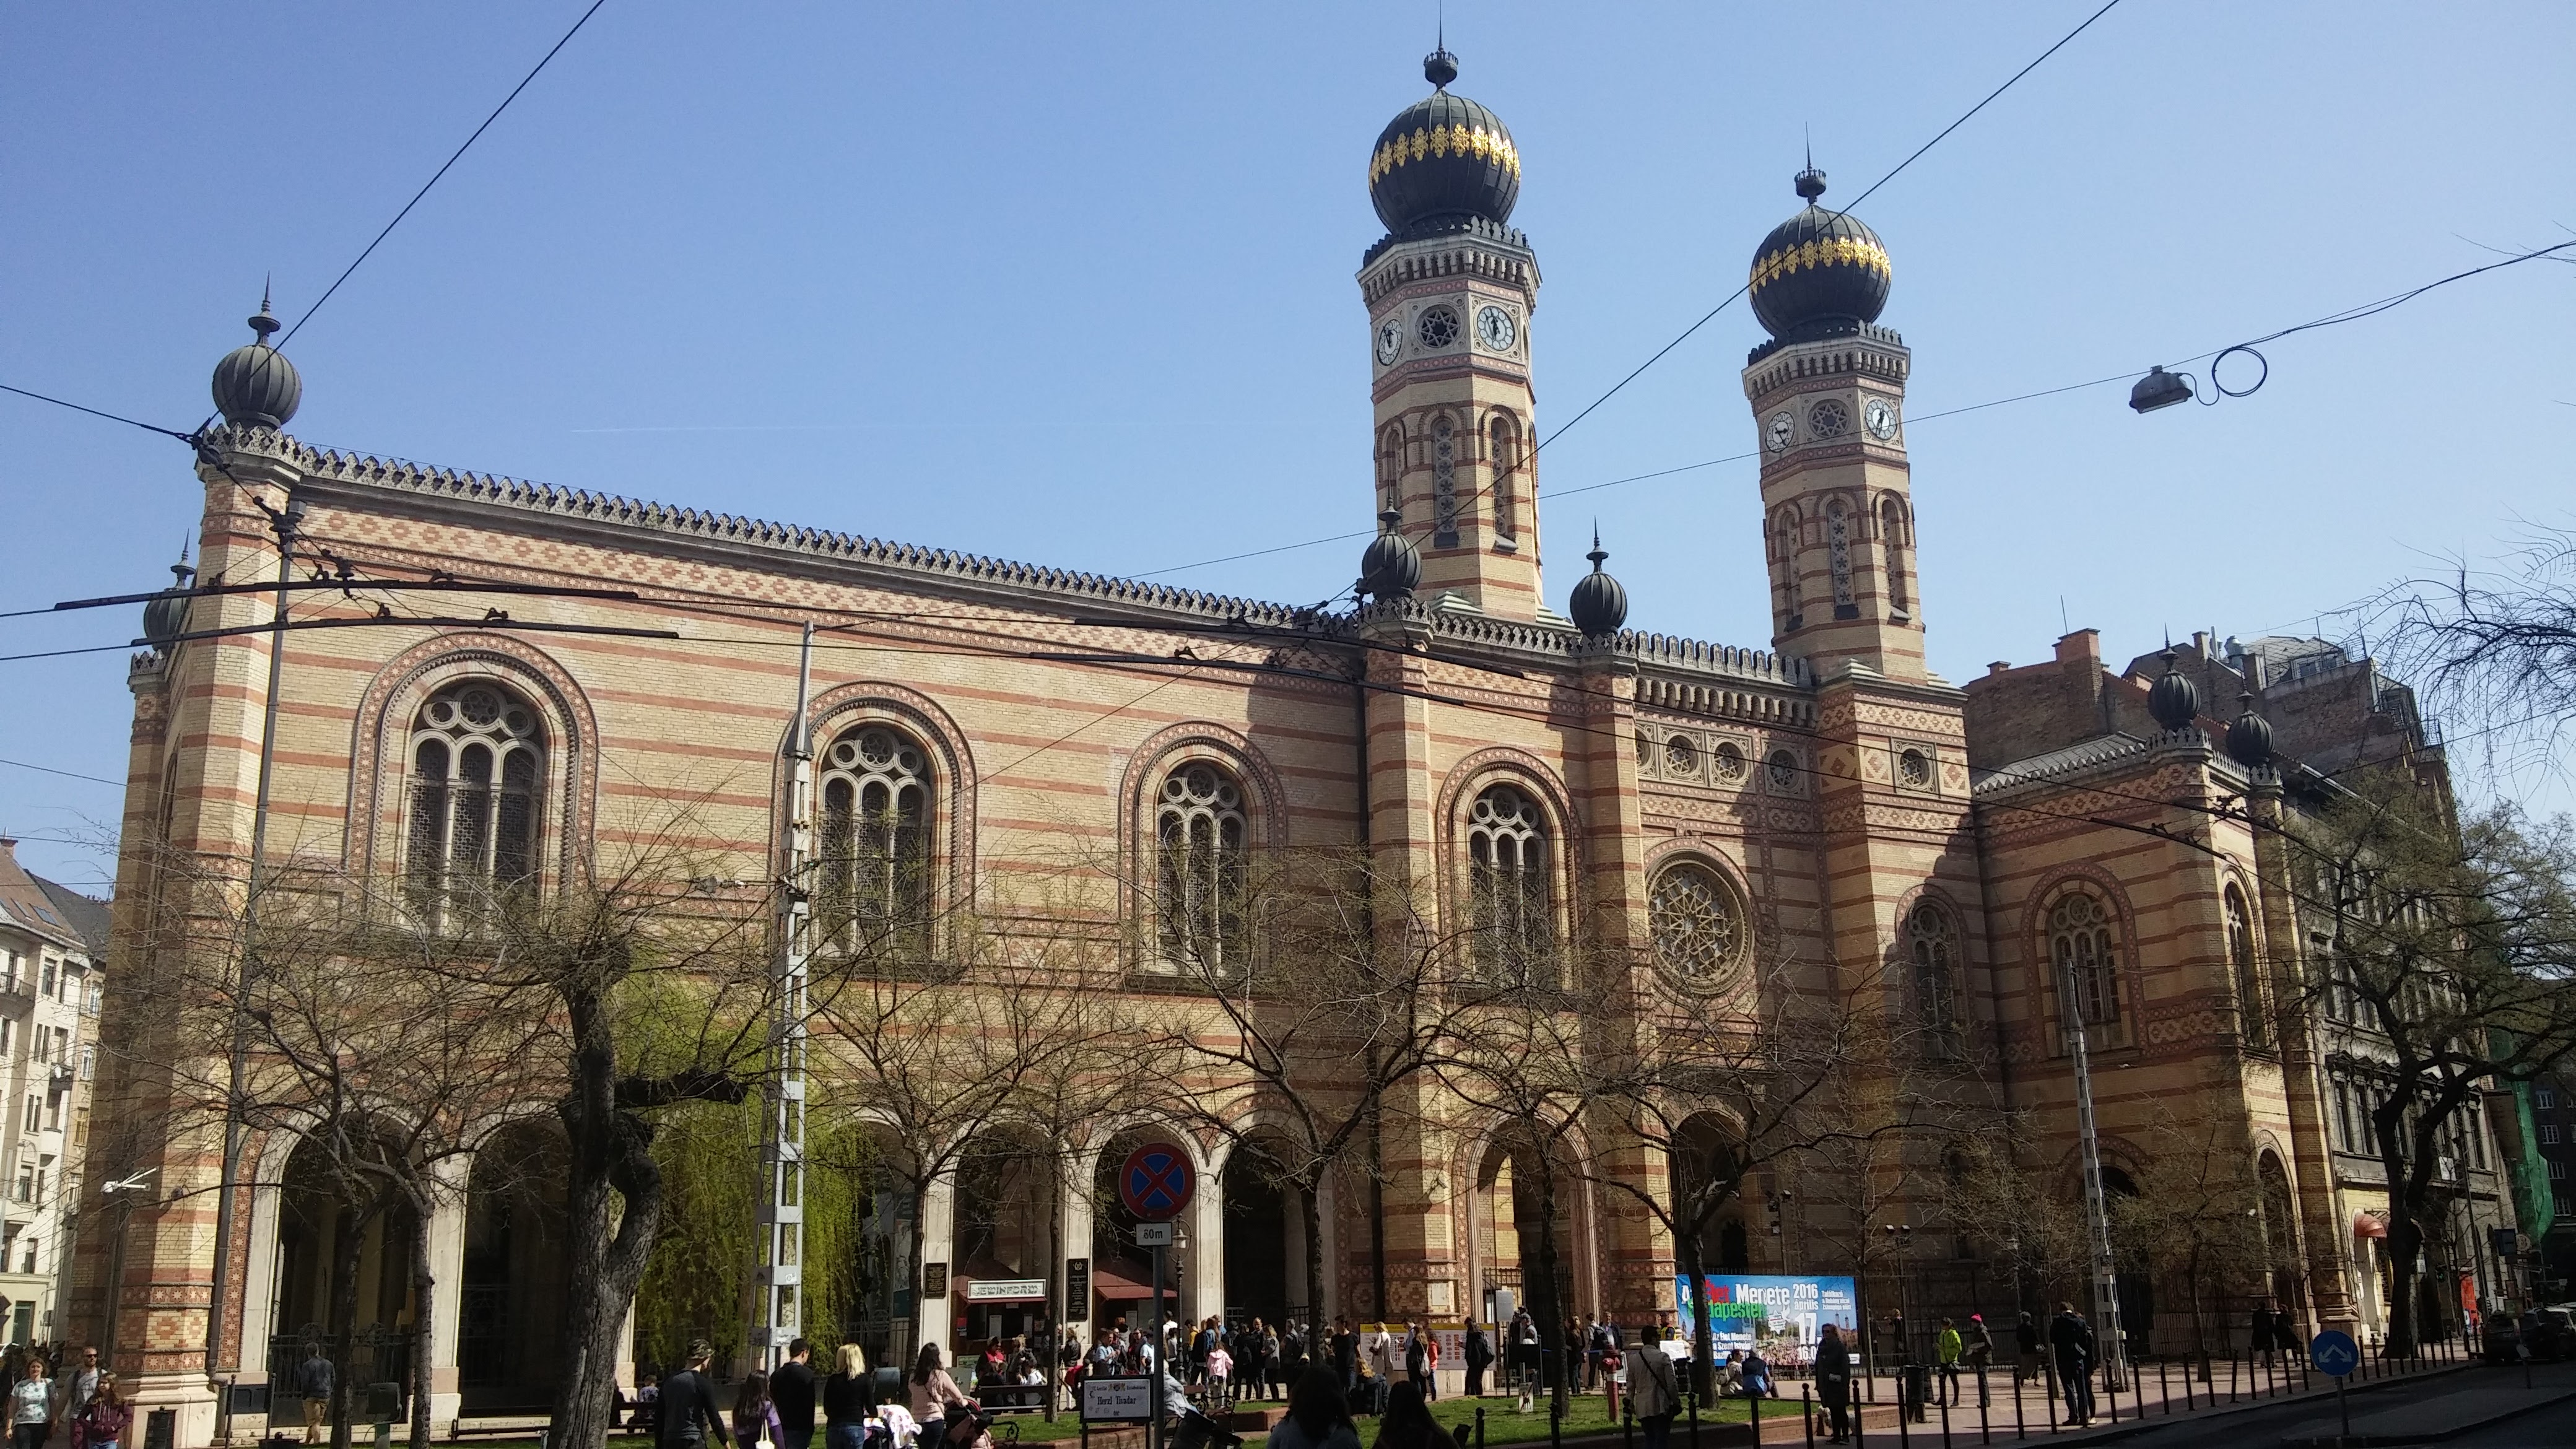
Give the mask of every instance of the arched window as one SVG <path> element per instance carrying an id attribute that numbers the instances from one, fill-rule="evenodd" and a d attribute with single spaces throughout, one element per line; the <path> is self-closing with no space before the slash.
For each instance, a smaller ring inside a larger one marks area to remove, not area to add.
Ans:
<path id="1" fill-rule="evenodd" d="M 1390 424 L 1380 435 L 1377 462 L 1381 512 L 1401 510 L 1401 480 L 1403 464 L 1403 437 L 1401 424 Z"/>
<path id="2" fill-rule="evenodd" d="M 2110 912 L 2096 896 L 2081 890 L 2066 895 L 2051 908 L 2049 923 L 2052 956 L 2060 992 L 2067 991 L 2071 975 L 2075 1009 L 2086 1026 L 2100 1025 L 2118 1020 L 2118 1001 L 2115 930 Z"/>
<path id="3" fill-rule="evenodd" d="M 1800 600 L 1801 583 L 1798 577 L 1797 518 L 1794 508 L 1784 507 L 1774 517 L 1772 529 L 1772 552 L 1778 614 L 1788 628 L 1799 628 L 1803 621 Z"/>
<path id="4" fill-rule="evenodd" d="M 1649 926 L 1659 964 L 1689 985 L 1719 985 L 1743 957 L 1747 937 L 1744 909 L 1734 890 L 1713 871 L 1695 862 L 1675 863 L 1657 876 L 1649 895 Z"/>
<path id="5" fill-rule="evenodd" d="M 1456 489 L 1457 442 L 1454 425 L 1450 417 L 1443 413 L 1433 421 L 1432 444 L 1435 546 L 1454 546 L 1457 542 L 1459 507 Z"/>
<path id="6" fill-rule="evenodd" d="M 1955 924 L 1949 912 L 1931 901 L 1919 902 L 1906 916 L 1906 948 L 1912 967 L 1916 1006 L 1923 1022 L 1925 1054 L 1949 1059 L 1960 1055 L 1957 982 L 1958 941 Z"/>
<path id="7" fill-rule="evenodd" d="M 1518 471 L 1521 465 L 1517 428 L 1510 414 L 1497 412 L 1489 423 L 1489 452 L 1492 475 L 1491 508 L 1495 535 L 1499 541 L 1514 541 L 1517 537 L 1517 517 Z"/>
<path id="8" fill-rule="evenodd" d="M 1851 527 L 1847 508 L 1839 498 L 1827 503 L 1826 514 L 1830 574 L 1834 602 L 1838 608 L 1854 605 L 1850 543 Z"/>
<path id="9" fill-rule="evenodd" d="M 891 949 L 917 952 L 926 948 L 931 909 L 932 780 L 924 750 L 911 738 L 886 724 L 863 724 L 840 735 L 821 755 L 821 837 L 818 843 L 816 940 L 824 946 L 861 954 Z"/>
<path id="10" fill-rule="evenodd" d="M 1475 964 L 1489 981 L 1523 982 L 1546 961 L 1553 940 L 1549 853 L 1543 813 L 1535 799 L 1515 785 L 1495 785 L 1476 797 L 1468 823 L 1472 941 Z"/>
<path id="11" fill-rule="evenodd" d="M 2237 995 L 2242 1043 L 2251 1049 L 2269 1047 L 2268 1021 L 2250 917 L 2242 892 L 2232 885 L 2225 892 L 2224 905 L 2227 946 Z"/>
<path id="12" fill-rule="evenodd" d="M 411 755 L 412 770 L 404 872 L 414 910 L 433 925 L 449 924 L 451 911 L 486 904 L 495 891 L 532 885 L 536 878 L 544 756 L 543 730 L 536 710 L 511 692 L 487 680 L 465 680 L 440 689 L 424 703 L 414 721 Z"/>
<path id="13" fill-rule="evenodd" d="M 1248 829 L 1242 786 L 1233 775 L 1215 764 L 1196 761 L 1173 771 L 1163 782 L 1157 807 L 1158 883 L 1157 918 L 1162 959 L 1173 967 L 1207 973 L 1241 970 L 1249 943 L 1243 928 Z"/>
<path id="14" fill-rule="evenodd" d="M 1903 507 L 1899 500 L 1892 495 L 1882 500 L 1880 507 L 1880 530 L 1892 606 L 1899 611 L 1910 611 L 1907 575 L 1903 559 L 1904 539 Z"/>

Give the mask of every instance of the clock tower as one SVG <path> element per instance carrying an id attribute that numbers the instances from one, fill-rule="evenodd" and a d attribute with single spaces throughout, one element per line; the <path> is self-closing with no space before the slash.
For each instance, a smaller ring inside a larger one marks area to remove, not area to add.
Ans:
<path id="1" fill-rule="evenodd" d="M 1520 161 L 1508 130 L 1488 108 L 1446 89 L 1458 74 L 1456 59 L 1442 48 L 1424 61 L 1434 93 L 1401 112 L 1384 129 L 1369 160 L 1371 198 L 1388 234 L 1367 251 L 1358 278 L 1369 315 L 1374 408 L 1375 514 L 1396 513 L 1395 525 L 1421 552 L 1420 592 L 1432 601 L 1525 621 L 1547 617 L 1540 590 L 1529 322 L 1539 284 L 1538 267 L 1522 233 L 1506 225 L 1520 185 Z"/>
<path id="2" fill-rule="evenodd" d="M 1772 339 L 1753 350 L 1742 376 L 1762 450 L 1761 486 L 1776 649 L 1805 659 L 1821 678 L 1851 665 L 1893 679 L 1920 683 L 1926 676 L 1902 408 L 1911 355 L 1896 332 L 1874 325 L 1888 297 L 1891 275 L 1887 253 L 1874 232 L 1859 220 L 1818 206 L 1826 178 L 1810 166 L 1795 179 L 1806 209 L 1774 229 L 1755 254 L 1749 291 L 1753 308 Z"/>

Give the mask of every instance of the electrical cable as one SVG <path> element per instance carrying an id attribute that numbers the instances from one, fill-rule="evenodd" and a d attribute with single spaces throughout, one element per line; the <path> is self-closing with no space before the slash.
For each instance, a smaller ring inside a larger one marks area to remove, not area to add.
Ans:
<path id="1" fill-rule="evenodd" d="M 9 759 L 0 758 L 1 765 L 123 788 L 126 782 Z"/>
<path id="2" fill-rule="evenodd" d="M 187 442 L 192 440 L 191 434 L 162 427 L 11 385 L 0 384 L 0 390 L 13 394 L 100 418 L 125 424 L 149 432 Z"/>
<path id="3" fill-rule="evenodd" d="M 337 291 L 462 156 L 496 120 L 607 1 L 595 1 L 437 171 L 356 258 L 286 332 L 276 345 L 282 349 Z"/>
<path id="4" fill-rule="evenodd" d="M 1852 202 L 1830 213 L 1835 219 L 1844 216 L 1889 182 L 2119 4 L 2120 0 L 2109 1 L 1854 198 Z M 1746 282 L 1574 416 L 1535 445 L 1533 454 L 1560 438 L 1722 312 L 1730 304 L 1750 291 L 1751 280 Z"/>

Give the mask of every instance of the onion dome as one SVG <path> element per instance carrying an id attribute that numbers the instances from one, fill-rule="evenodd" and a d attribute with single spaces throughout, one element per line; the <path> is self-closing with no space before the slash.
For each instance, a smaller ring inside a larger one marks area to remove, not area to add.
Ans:
<path id="1" fill-rule="evenodd" d="M 1593 548 L 1586 556 L 1593 565 L 1592 572 L 1577 581 L 1568 600 L 1568 616 L 1586 637 L 1613 634 L 1624 624 L 1628 608 L 1627 594 L 1619 581 L 1601 569 L 1608 555 L 1601 547 L 1596 530 Z"/>
<path id="2" fill-rule="evenodd" d="M 1421 556 L 1416 546 L 1399 532 L 1400 512 L 1389 510 L 1380 514 L 1381 532 L 1365 550 L 1361 561 L 1360 586 L 1363 591 L 1380 600 L 1410 596 L 1419 582 L 1422 568 Z"/>
<path id="3" fill-rule="evenodd" d="M 1809 203 L 1803 211 L 1774 228 L 1757 249 L 1748 287 L 1753 312 L 1774 338 L 1786 341 L 1841 334 L 1876 320 L 1885 306 L 1892 280 L 1890 258 L 1874 231 L 1856 218 L 1822 208 L 1815 200 L 1826 190 L 1825 174 L 1810 166 L 1795 176 L 1796 192 Z"/>
<path id="4" fill-rule="evenodd" d="M 2147 704 L 2150 715 L 2167 731 L 2178 731 L 2190 728 L 2197 718 L 2197 691 L 2191 681 L 2176 669 L 2174 651 L 2169 648 L 2161 655 L 2166 670 L 2150 687 Z"/>
<path id="5" fill-rule="evenodd" d="M 1436 92 L 1400 112 L 1381 132 L 1368 166 L 1372 203 L 1381 220 L 1395 236 L 1455 229 L 1478 218 L 1498 225 L 1507 221 L 1517 198 L 1522 173 L 1516 147 L 1502 121 L 1483 105 L 1445 90 L 1458 73 L 1456 58 L 1443 48 L 1425 58 L 1424 69 Z"/>
<path id="6" fill-rule="evenodd" d="M 212 383 L 213 401 L 227 422 L 236 425 L 281 428 L 295 415 L 300 402 L 301 384 L 297 368 L 267 341 L 280 327 L 264 294 L 261 311 L 247 321 L 256 334 L 255 340 L 227 354 L 215 367 Z"/>
<path id="7" fill-rule="evenodd" d="M 2272 727 L 2264 717 L 2254 709 L 2252 693 L 2240 693 L 2240 714 L 2230 725 L 2225 736 L 2225 749 L 2230 756 L 2246 766 L 2259 768 L 2271 765 L 2274 756 Z"/>
<path id="8" fill-rule="evenodd" d="M 196 572 L 184 559 L 170 567 L 175 580 L 171 587 L 154 595 L 144 606 L 143 631 L 145 639 L 158 651 L 167 653 L 174 640 L 187 629 L 191 600 L 188 596 Z"/>

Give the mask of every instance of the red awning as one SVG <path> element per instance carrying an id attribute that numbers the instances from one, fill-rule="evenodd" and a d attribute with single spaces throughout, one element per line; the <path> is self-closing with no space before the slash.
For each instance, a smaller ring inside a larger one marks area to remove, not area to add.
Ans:
<path id="1" fill-rule="evenodd" d="M 1111 1300 L 1147 1300 L 1153 1297 L 1150 1266 L 1123 1259 L 1099 1259 L 1093 1264 L 1092 1281 L 1094 1292 L 1101 1298 Z M 1178 1283 L 1166 1281 L 1165 1298 L 1177 1297 Z"/>
<path id="2" fill-rule="evenodd" d="M 2385 1239 L 2387 1235 L 2385 1215 L 2363 1210 L 2356 1213 L 2353 1220 L 2353 1234 L 2358 1239 Z"/>

